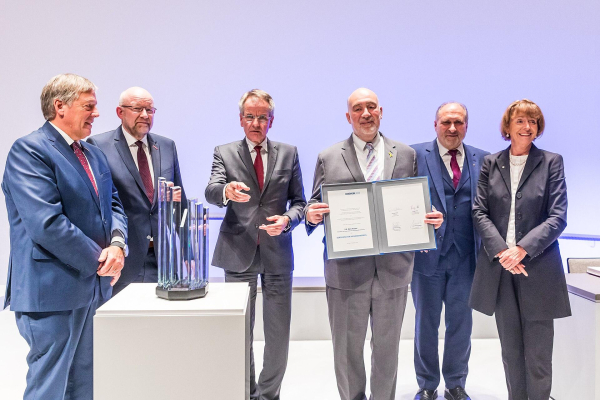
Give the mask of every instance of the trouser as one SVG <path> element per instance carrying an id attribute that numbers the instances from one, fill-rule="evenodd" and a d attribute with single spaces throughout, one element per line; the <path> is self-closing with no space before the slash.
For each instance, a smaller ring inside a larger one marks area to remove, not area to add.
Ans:
<path id="1" fill-rule="evenodd" d="M 89 305 L 78 309 L 56 312 L 15 312 L 17 325 L 20 333 L 27 342 L 30 348 L 27 358 L 29 368 L 26 379 L 27 385 L 23 400 L 82 400 L 93 399 L 93 317 L 98 306 L 100 289 L 97 284 L 93 298 Z"/>
<path id="2" fill-rule="evenodd" d="M 289 344 L 291 313 L 292 283 L 292 273 L 278 274 L 272 274 L 265 271 L 261 261 L 259 246 L 251 266 L 245 272 L 235 272 L 225 271 L 225 282 L 248 282 L 250 287 L 250 399 L 275 400 L 280 398 L 281 383 L 283 379 L 287 364 Z M 255 305 L 257 293 L 257 282 L 260 274 L 263 302 L 263 318 L 265 345 L 263 359 L 263 368 L 260 374 L 258 382 L 256 382 L 253 349 L 253 333 L 255 318 Z"/>
<path id="3" fill-rule="evenodd" d="M 131 282 L 124 282 L 120 280 L 114 285 L 113 290 L 113 297 L 121 291 L 131 283 L 158 283 L 158 269 L 157 260 L 155 252 L 154 247 L 150 247 L 145 258 L 144 263 L 139 275 Z"/>
<path id="4" fill-rule="evenodd" d="M 469 296 L 473 280 L 472 264 L 474 263 L 474 253 L 461 258 L 454 245 L 445 256 L 440 256 L 437 270 L 431 277 L 415 272 L 411 285 L 411 292 L 415 307 L 414 365 L 419 389 L 437 390 L 440 380 L 440 372 L 438 348 L 438 334 L 443 303 L 445 305 L 445 333 L 442 368 L 446 388 L 452 389 L 458 386 L 465 388 L 471 349 L 472 310 L 468 305 Z"/>
<path id="5" fill-rule="evenodd" d="M 395 399 L 400 335 L 407 297 L 407 287 L 385 290 L 382 286 L 376 274 L 369 288 L 362 290 L 342 290 L 327 286 L 326 290 L 330 325 L 333 339 L 334 365 L 339 394 L 342 400 L 366 400 L 366 375 L 364 363 L 363 352 L 369 318 L 370 318 L 372 335 L 371 342 L 371 373 L 370 384 L 372 400 L 391 400 Z"/>
<path id="6" fill-rule="evenodd" d="M 503 269 L 501 273 L 501 277 L 495 313 L 495 317 L 502 349 L 502 357 L 509 396 L 509 400 L 548 400 L 550 396 L 552 379 L 552 358 L 554 331 L 553 320 L 543 320 L 535 321 L 527 320 L 522 314 L 519 302 L 519 286 L 518 275 L 514 275 Z"/>

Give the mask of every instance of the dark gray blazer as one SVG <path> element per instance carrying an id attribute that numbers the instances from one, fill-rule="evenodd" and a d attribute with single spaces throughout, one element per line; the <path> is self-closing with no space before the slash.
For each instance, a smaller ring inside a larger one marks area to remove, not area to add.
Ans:
<path id="1" fill-rule="evenodd" d="M 293 271 L 292 229 L 303 219 L 303 210 L 306 204 L 304 195 L 301 171 L 296 147 L 267 139 L 268 157 L 267 170 L 262 193 L 260 191 L 250 152 L 245 139 L 216 147 L 214 152 L 211 176 L 205 192 L 207 202 L 223 208 L 223 190 L 226 184 L 232 181 L 244 182 L 250 189 L 247 193 L 252 197 L 247 203 L 228 202 L 225 216 L 221 226 L 212 261 L 212 265 L 234 272 L 242 272 L 249 268 L 256 254 L 258 236 L 260 235 L 261 261 L 266 271 L 272 273 L 285 273 Z M 291 228 L 277 236 L 270 236 L 264 231 L 258 229 L 260 225 L 272 223 L 265 219 L 273 215 L 285 215 L 290 218 Z"/>
<path id="2" fill-rule="evenodd" d="M 151 155 L 154 174 L 154 198 L 152 203 L 147 199 L 139 171 L 136 166 L 120 125 L 117 129 L 89 137 L 88 142 L 98 146 L 107 157 L 114 183 L 117 189 L 127 216 L 129 233 L 128 240 L 129 254 L 125 261 L 125 265 L 119 283 L 130 283 L 138 277 L 144 264 L 149 245 L 149 238 L 158 238 L 158 223 L 157 182 L 159 177 L 163 177 L 182 188 L 182 206 L 187 204 L 186 196 L 183 188 L 175 143 L 170 139 L 151 133 L 147 134 L 149 149 Z"/>
<path id="3" fill-rule="evenodd" d="M 527 255 L 523 261 L 529 276 L 517 275 L 519 282 L 519 304 L 524 317 L 529 320 L 545 320 L 570 316 L 571 312 L 562 262 L 557 240 L 567 224 L 567 195 L 562 156 L 542 150 L 532 145 L 516 194 L 515 223 L 517 244 L 527 251 Z M 507 247 L 505 240 L 508 228 L 511 200 L 509 149 L 485 157 L 482 168 L 473 209 L 474 224 L 482 240 L 483 250 L 479 253 L 469 305 L 474 309 L 489 315 L 494 314 L 502 266 L 494 257 Z"/>
<path id="4" fill-rule="evenodd" d="M 331 287 L 346 290 L 355 290 L 362 289 L 371 284 L 376 271 L 383 287 L 388 290 L 406 286 L 411 282 L 412 276 L 414 252 L 405 252 L 403 253 L 393 253 L 373 256 L 328 260 L 324 254 L 326 284 Z M 330 147 L 319 154 L 315 170 L 313 185 L 313 191 L 309 204 L 321 202 L 321 185 L 331 183 L 342 183 L 365 182 L 357 157 L 353 142 L 351 137 Z M 396 179 L 416 176 L 417 170 L 416 154 L 414 150 L 405 144 L 383 137 L 385 150 L 383 157 L 385 157 L 383 179 Z M 315 227 L 306 222 L 306 228 L 309 235 L 314 231 Z"/>

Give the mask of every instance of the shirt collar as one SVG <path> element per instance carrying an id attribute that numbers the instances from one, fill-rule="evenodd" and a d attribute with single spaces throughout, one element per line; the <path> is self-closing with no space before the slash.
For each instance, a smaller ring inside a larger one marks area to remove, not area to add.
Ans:
<path id="1" fill-rule="evenodd" d="M 68 135 L 54 124 L 52 122 L 48 121 L 58 132 L 65 140 L 70 147 L 75 141 Z M 78 143 L 80 142 L 78 141 L 77 141 Z"/>
<path id="2" fill-rule="evenodd" d="M 447 149 L 440 143 L 439 139 L 436 138 L 437 143 L 439 151 L 440 156 L 442 157 L 447 154 L 449 154 L 449 150 Z M 459 146 L 457 148 L 459 154 L 464 155 L 464 147 L 462 141 Z"/>
<path id="3" fill-rule="evenodd" d="M 125 128 L 125 127 L 121 126 L 125 138 L 128 145 L 128 147 L 137 146 L 136 143 L 138 140 L 128 132 Z M 147 135 L 144 135 L 144 136 L 141 140 L 143 144 L 144 144 L 147 149 L 148 145 L 148 142 Z"/>
<path id="4" fill-rule="evenodd" d="M 352 137 L 353 135 L 353 139 L 355 146 L 362 151 L 364 151 L 367 143 L 361 139 L 353 132 Z M 371 142 L 374 148 L 376 148 L 379 143 L 381 136 L 380 132 L 378 132 L 375 136 L 372 142 Z"/>
<path id="5" fill-rule="evenodd" d="M 247 144 L 249 148 L 249 151 L 252 152 L 257 145 L 261 146 L 261 152 L 268 152 L 267 139 L 266 137 L 260 144 L 256 144 L 246 137 L 245 139 Z"/>

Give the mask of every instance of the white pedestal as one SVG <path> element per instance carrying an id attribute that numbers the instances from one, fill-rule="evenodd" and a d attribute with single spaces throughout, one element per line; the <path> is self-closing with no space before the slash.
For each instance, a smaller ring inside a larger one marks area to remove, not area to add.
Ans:
<path id="1" fill-rule="evenodd" d="M 211 283 L 206 298 L 187 301 L 169 301 L 157 298 L 155 294 L 156 284 L 132 284 L 100 308 L 94 318 L 94 400 L 142 399 L 146 400 L 183 399 L 217 399 L 240 400 L 249 399 L 249 315 L 247 311 L 249 288 L 246 283 Z"/>
<path id="2" fill-rule="evenodd" d="M 583 399 L 600 400 L 600 278 L 587 274 L 566 274 L 572 317 L 555 320 L 555 336 L 553 358 L 553 379 L 552 396 L 557 400 Z"/>

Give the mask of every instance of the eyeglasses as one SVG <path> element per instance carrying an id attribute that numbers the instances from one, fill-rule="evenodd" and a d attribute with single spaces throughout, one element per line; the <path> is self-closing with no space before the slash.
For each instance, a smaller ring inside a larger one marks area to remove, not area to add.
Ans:
<path id="1" fill-rule="evenodd" d="M 144 109 L 148 115 L 152 115 L 158 110 L 154 107 L 150 108 L 138 107 L 122 105 L 120 107 L 124 108 L 128 108 L 132 110 L 132 111 L 136 113 L 141 113 Z"/>
<path id="2" fill-rule="evenodd" d="M 263 115 L 255 116 L 251 114 L 247 114 L 243 117 L 247 123 L 253 123 L 255 119 L 258 119 L 259 124 L 266 124 L 270 119 L 270 117 L 266 115 Z"/>

